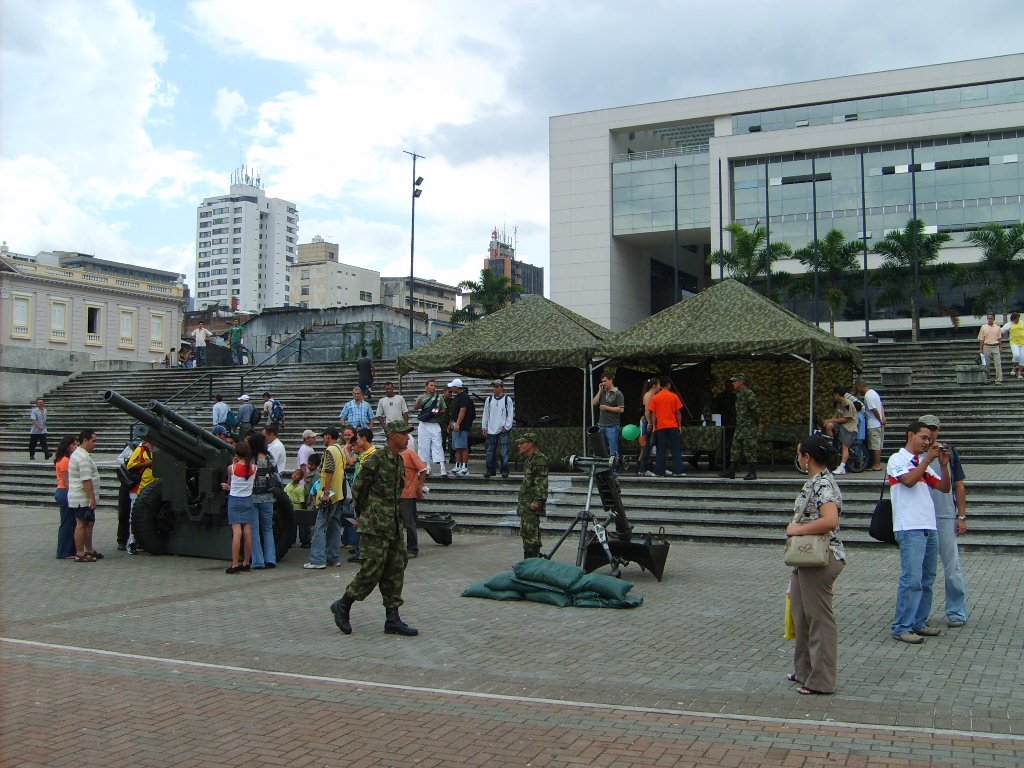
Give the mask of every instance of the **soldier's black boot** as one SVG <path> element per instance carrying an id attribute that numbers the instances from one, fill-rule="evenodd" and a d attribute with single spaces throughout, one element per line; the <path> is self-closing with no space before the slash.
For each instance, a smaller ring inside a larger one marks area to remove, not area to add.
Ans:
<path id="1" fill-rule="evenodd" d="M 398 608 L 386 608 L 385 634 L 396 634 L 404 636 L 417 636 L 419 631 L 403 622 L 399 615 Z"/>
<path id="2" fill-rule="evenodd" d="M 718 473 L 718 477 L 723 478 L 731 479 L 735 479 L 735 462 L 730 462 L 724 467 L 723 471 Z"/>
<path id="3" fill-rule="evenodd" d="M 744 476 L 743 480 L 752 480 L 757 479 L 757 468 L 755 463 L 751 463 L 748 469 L 748 473 Z"/>
<path id="4" fill-rule="evenodd" d="M 352 634 L 352 628 L 350 622 L 350 609 L 355 599 L 346 592 L 340 599 L 331 604 L 331 610 L 334 615 L 335 622 L 337 626 L 344 634 Z"/>

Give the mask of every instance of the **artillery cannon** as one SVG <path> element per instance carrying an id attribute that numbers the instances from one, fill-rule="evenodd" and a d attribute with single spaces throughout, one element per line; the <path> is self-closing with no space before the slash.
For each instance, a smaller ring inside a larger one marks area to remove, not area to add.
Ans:
<path id="1" fill-rule="evenodd" d="M 172 554 L 225 559 L 230 559 L 231 534 L 227 519 L 227 492 L 221 488 L 233 458 L 232 446 L 160 402 L 151 400 L 145 408 L 109 389 L 103 395 L 103 400 L 137 420 L 135 434 L 150 441 L 155 447 L 152 470 L 157 479 L 141 490 L 136 499 L 132 516 L 133 533 L 142 548 L 154 555 Z M 296 538 L 296 529 L 291 502 L 281 489 L 275 489 L 274 532 L 277 560 L 282 559 Z"/>

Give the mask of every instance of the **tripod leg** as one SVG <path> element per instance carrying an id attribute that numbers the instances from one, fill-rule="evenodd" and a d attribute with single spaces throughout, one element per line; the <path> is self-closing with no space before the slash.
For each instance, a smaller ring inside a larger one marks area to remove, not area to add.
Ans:
<path id="1" fill-rule="evenodd" d="M 620 573 L 618 563 L 612 554 L 608 545 L 606 528 L 600 524 L 595 522 L 594 527 L 595 533 L 597 540 L 601 545 L 609 561 L 611 568 L 610 575 L 618 579 Z"/>
<path id="2" fill-rule="evenodd" d="M 583 511 L 577 518 L 577 522 L 582 520 L 582 525 L 579 532 L 578 547 L 576 562 L 576 566 L 582 568 L 586 546 L 586 540 L 589 522 L 593 519 L 589 511 Z"/>
<path id="3" fill-rule="evenodd" d="M 578 516 L 561 535 L 557 541 L 551 549 L 546 555 L 542 554 L 543 557 L 550 560 L 555 553 L 572 532 L 580 521 Z"/>

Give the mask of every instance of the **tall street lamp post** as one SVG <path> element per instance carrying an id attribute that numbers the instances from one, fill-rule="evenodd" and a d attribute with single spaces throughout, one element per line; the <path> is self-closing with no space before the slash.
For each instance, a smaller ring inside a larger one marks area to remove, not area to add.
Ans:
<path id="1" fill-rule="evenodd" d="M 409 315 L 409 350 L 413 351 L 414 341 L 414 254 L 415 232 L 415 217 L 416 201 L 422 194 L 421 186 L 424 179 L 416 174 L 416 160 L 425 158 L 411 151 L 402 151 L 412 157 L 412 180 L 411 213 L 410 260 L 410 271 L 408 287 Z"/>

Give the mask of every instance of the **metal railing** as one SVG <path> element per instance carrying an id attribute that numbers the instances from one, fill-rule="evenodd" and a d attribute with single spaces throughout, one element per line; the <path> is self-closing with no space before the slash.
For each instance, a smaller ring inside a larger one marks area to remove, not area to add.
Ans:
<path id="1" fill-rule="evenodd" d="M 305 331 L 301 330 L 289 339 L 279 345 L 276 351 L 261 362 L 238 373 L 239 379 L 238 390 L 239 394 L 244 394 L 248 383 L 249 388 L 275 371 L 281 365 L 295 357 L 301 364 Z M 215 381 L 223 382 L 235 374 L 222 372 L 212 372 L 204 374 L 186 386 L 173 393 L 164 403 L 178 411 L 182 410 L 197 398 L 204 394 L 212 401 L 214 394 Z M 262 369 L 253 379 L 252 375 L 257 369 Z M 178 400 L 191 392 L 185 400 Z"/>

